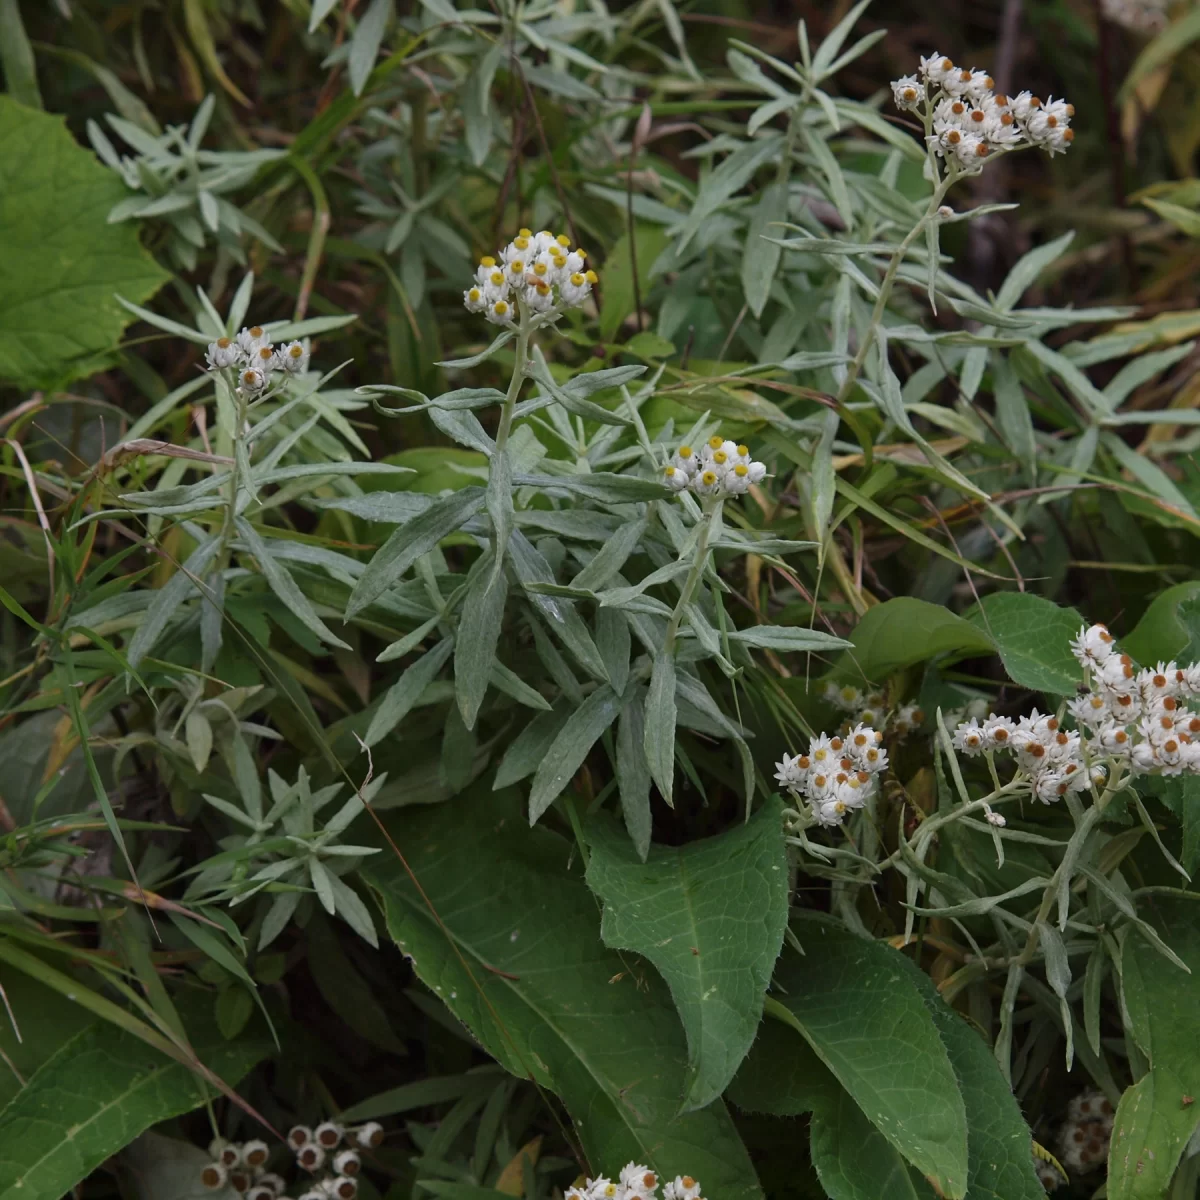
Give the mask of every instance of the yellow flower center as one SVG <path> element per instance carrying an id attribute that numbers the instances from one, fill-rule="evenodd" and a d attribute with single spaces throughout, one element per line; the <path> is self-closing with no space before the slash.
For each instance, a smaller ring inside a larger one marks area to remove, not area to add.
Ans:
<path id="1" fill-rule="evenodd" d="M 504 315 L 508 312 L 509 306 L 505 301 L 501 300 L 494 305 L 494 312 L 498 315 Z"/>
<path id="2" fill-rule="evenodd" d="M 716 473 L 708 471 L 703 474 L 702 479 L 703 483 L 707 486 L 713 486 L 717 481 Z"/>
<path id="3" fill-rule="evenodd" d="M 748 469 L 745 464 L 737 464 L 734 469 L 734 474 L 740 478 L 745 478 L 748 474 Z"/>
<path id="4" fill-rule="evenodd" d="M 598 277 L 595 271 L 589 270 L 585 273 L 585 277 L 589 283 L 594 284 L 598 282 Z"/>
<path id="5" fill-rule="evenodd" d="M 726 462 L 728 457 L 724 451 L 718 449 L 713 456 L 713 461 L 718 465 L 724 465 Z"/>
<path id="6" fill-rule="evenodd" d="M 678 453 L 679 457 L 683 459 L 687 459 L 692 457 L 693 451 L 690 446 L 684 445 L 679 448 Z"/>
<path id="7" fill-rule="evenodd" d="M 480 259 L 480 265 L 486 268 L 489 268 L 495 266 L 496 262 L 495 258 L 491 256 L 486 256 Z"/>
<path id="8" fill-rule="evenodd" d="M 529 238 L 533 236 L 530 229 L 522 227 L 518 231 L 518 236 L 521 238 Z"/>
<path id="9" fill-rule="evenodd" d="M 558 244 L 564 248 L 568 248 L 570 245 L 570 238 L 566 235 L 559 234 L 555 239 Z"/>
<path id="10" fill-rule="evenodd" d="M 471 302 L 477 302 L 480 298 L 481 294 L 479 288 L 471 288 L 469 295 Z"/>
<path id="11" fill-rule="evenodd" d="M 571 276 L 571 284 L 577 287 L 584 285 L 585 280 L 585 276 L 579 273 L 576 273 Z"/>

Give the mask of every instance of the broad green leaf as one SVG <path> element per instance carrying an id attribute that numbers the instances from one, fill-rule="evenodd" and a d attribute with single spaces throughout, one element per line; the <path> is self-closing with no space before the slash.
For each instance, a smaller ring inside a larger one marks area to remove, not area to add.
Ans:
<path id="1" fill-rule="evenodd" d="M 103 1023 L 78 1033 L 38 1070 L 0 1114 L 0 1182 L 0 1200 L 29 1200 L 33 1197 L 59 1197 L 150 1126 L 200 1106 L 213 1091 L 184 1066 L 156 1052 L 131 1034 Z M 200 1060 L 228 1084 L 234 1085 L 269 1049 L 271 1043 L 258 1039 L 229 1042 L 213 1028 L 193 1042 Z"/>
<path id="2" fill-rule="evenodd" d="M 673 799 L 674 759 L 676 731 L 676 671 L 672 652 L 664 650 L 655 655 L 649 689 L 645 703 L 643 745 L 651 776 L 666 802 L 671 806 Z"/>
<path id="3" fill-rule="evenodd" d="M 528 819 L 533 825 L 567 786 L 598 739 L 615 722 L 624 702 L 607 684 L 597 687 L 569 717 L 555 738 L 534 777 L 529 799 Z"/>
<path id="4" fill-rule="evenodd" d="M 650 960 L 668 983 L 689 1042 L 689 1069 L 683 1111 L 705 1107 L 724 1091 L 753 1042 L 761 1014 L 763 997 L 782 943 L 787 919 L 788 875 L 781 823 L 782 804 L 774 798 L 750 820 L 716 836 L 679 847 L 653 846 L 645 863 L 613 821 L 603 817 L 587 827 L 591 851 L 586 880 L 604 904 L 600 936 L 610 948 L 635 951 Z"/>
<path id="5" fill-rule="evenodd" d="M 1200 1095 L 1200 1058 L 1195 1039 L 1195 1016 L 1200 1000 L 1200 911 L 1194 898 L 1162 899 L 1155 903 L 1155 920 L 1165 940 L 1190 969 L 1190 975 L 1172 965 L 1134 930 L 1125 938 L 1120 974 L 1131 1009 L 1141 1009 L 1150 1071 L 1123 1095 L 1117 1110 L 1109 1153 L 1108 1174 L 1108 1200 L 1156 1200 L 1168 1194 L 1168 1185 L 1184 1149 L 1200 1122 L 1200 1107 L 1189 1098 Z"/>
<path id="6" fill-rule="evenodd" d="M 955 1200 L 965 1195 L 968 1175 L 967 1126 L 964 1102 L 946 1050 L 923 999 L 892 950 L 849 933 L 824 919 L 812 918 L 794 924 L 805 954 L 784 953 L 776 973 L 777 1001 L 788 1010 L 795 1025 L 875 1127 L 932 1183 L 942 1196 Z"/>
<path id="7" fill-rule="evenodd" d="M 635 301 L 634 284 L 634 270 L 629 236 L 627 232 L 617 240 L 605 262 L 600 323 L 601 338 L 605 341 L 611 341 L 627 317 L 634 312 Z M 642 224 L 635 227 L 636 270 L 641 302 L 645 306 L 651 287 L 650 269 L 668 244 L 668 234 L 658 226 Z"/>
<path id="8" fill-rule="evenodd" d="M 169 277 L 140 245 L 134 223 L 109 225 L 108 211 L 128 194 L 119 177 L 73 140 L 62 117 L 44 114 L 0 95 L 0 226 L 5 247 L 0 259 L 0 377 L 25 388 L 59 384 L 105 365 L 99 357 L 114 348 L 131 315 L 113 297 L 117 292 L 140 301 L 149 297 Z"/>
<path id="9" fill-rule="evenodd" d="M 896 671 L 943 654 L 975 655 L 993 653 L 994 647 L 990 639 L 972 624 L 941 606 L 911 597 L 898 597 L 869 608 L 850 636 L 854 648 L 847 652 L 833 673 L 839 677 L 856 677 L 881 682 Z"/>
<path id="10" fill-rule="evenodd" d="M 78 1033 L 94 1019 L 92 1014 L 63 995 L 21 971 L 5 964 L 0 967 L 0 985 L 7 999 L 8 1007 L 0 1021 L 0 1050 L 11 1065 L 0 1072 L 0 1108 L 20 1090 L 19 1078 L 28 1079 L 68 1039 Z M 9 769 L 14 765 L 10 758 Z"/>
<path id="11" fill-rule="evenodd" d="M 445 537 L 454 532 L 485 506 L 485 490 L 478 487 L 468 487 L 442 498 L 396 530 L 376 553 L 358 581 L 348 600 L 346 615 L 348 620 L 379 597 L 403 576 L 421 555 L 431 550 Z"/>
<path id="12" fill-rule="evenodd" d="M 508 583 L 504 572 L 493 573 L 491 555 L 496 552 L 489 552 L 489 557 L 476 568 L 468 587 L 455 641 L 455 682 L 457 702 L 465 725 L 468 730 L 473 728 L 490 679 L 503 622 Z"/>
<path id="13" fill-rule="evenodd" d="M 666 989 L 654 973 L 603 947 L 598 937 L 596 901 L 572 863 L 571 845 L 545 828 L 526 829 L 518 795 L 477 790 L 436 809 L 406 809 L 389 820 L 389 830 L 428 897 L 423 900 L 401 863 L 377 857 L 363 874 L 383 900 L 388 927 L 423 979 L 501 1065 L 519 1077 L 530 1077 L 560 1095 L 592 1164 L 646 1162 L 663 1178 L 689 1173 L 703 1182 L 707 1194 L 731 1200 L 762 1200 L 753 1167 L 720 1100 L 701 1111 L 677 1116 L 685 1085 L 686 1042 Z"/>
<path id="14" fill-rule="evenodd" d="M 1073 695 L 1082 679 L 1082 670 L 1070 652 L 1069 644 L 1086 622 L 1074 608 L 1063 607 L 1032 593 L 1007 592 L 988 595 L 966 615 L 968 620 L 991 637 L 1010 678 L 1021 687 L 1059 695 Z"/>
<path id="15" fill-rule="evenodd" d="M 1200 598 L 1200 581 L 1189 581 L 1169 587 L 1153 600 L 1131 632 L 1119 640 L 1120 647 L 1142 665 L 1150 665 L 1184 656 L 1190 646 L 1200 647 L 1200 608 L 1185 603 Z"/>

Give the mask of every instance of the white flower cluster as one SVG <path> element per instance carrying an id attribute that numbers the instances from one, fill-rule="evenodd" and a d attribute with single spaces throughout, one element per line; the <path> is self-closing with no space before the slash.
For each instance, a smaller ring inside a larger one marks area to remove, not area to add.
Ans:
<path id="1" fill-rule="evenodd" d="M 702 497 L 716 497 L 745 494 L 751 485 L 760 482 L 766 475 L 765 464 L 752 460 L 749 448 L 715 435 L 708 440 L 698 453 L 689 445 L 680 446 L 668 465 L 663 468 L 663 477 L 668 487 L 677 492 L 689 490 Z"/>
<path id="2" fill-rule="evenodd" d="M 587 253 L 581 249 L 570 249 L 570 238 L 549 231 L 533 232 L 523 227 L 514 239 L 494 256 L 482 257 L 476 271 L 473 285 L 464 292 L 464 304 L 469 311 L 484 314 L 489 321 L 500 326 L 512 325 L 520 303 L 535 314 L 580 307 L 591 293 L 592 287 L 598 280 L 595 272 L 586 267 Z"/>
<path id="3" fill-rule="evenodd" d="M 879 692 L 864 692 L 852 685 L 829 681 L 825 686 L 823 694 L 826 701 L 848 714 L 845 726 L 846 731 L 855 724 L 881 728 L 886 732 L 902 738 L 916 731 L 924 722 L 925 714 L 917 704 L 907 704 L 891 711 L 887 709 L 885 696 Z"/>
<path id="4" fill-rule="evenodd" d="M 287 1140 L 295 1154 L 297 1164 L 311 1175 L 330 1167 L 321 1178 L 308 1181 L 298 1200 L 355 1200 L 359 1191 L 358 1178 L 362 1162 L 357 1148 L 368 1149 L 380 1145 L 384 1129 L 375 1121 L 347 1130 L 334 1122 L 324 1122 L 313 1129 L 297 1125 L 289 1131 Z M 209 1152 L 213 1159 L 201 1172 L 201 1184 L 210 1191 L 229 1187 L 249 1200 L 288 1200 L 284 1190 L 288 1186 L 282 1176 L 265 1170 L 270 1151 L 263 1141 L 231 1142 L 217 1137 L 210 1145 Z M 354 1145 L 342 1146 L 343 1140 L 352 1141 Z"/>
<path id="5" fill-rule="evenodd" d="M 1148 36 L 1158 33 L 1168 24 L 1168 0 L 1101 0 L 1100 8 L 1103 15 L 1109 21 L 1133 32 Z"/>
<path id="6" fill-rule="evenodd" d="M 1121 653 L 1105 625 L 1085 626 L 1071 644 L 1071 651 L 1084 669 L 1085 686 L 1067 707 L 1079 730 L 1062 730 L 1057 719 L 1035 713 L 1016 722 L 993 714 L 958 725 L 954 744 L 968 756 L 996 750 L 1014 751 L 1019 766 L 1030 775 L 1034 795 L 1047 804 L 1071 791 L 1080 791 L 1106 778 L 1109 763 L 1135 774 L 1178 775 L 1185 772 L 1200 773 L 1200 714 L 1186 706 L 1200 699 L 1200 664 L 1159 663 L 1152 669 L 1138 670 L 1129 655 Z"/>
<path id="7" fill-rule="evenodd" d="M 309 358 L 309 349 L 303 342 L 295 341 L 276 347 L 262 326 L 243 327 L 237 338 L 221 337 L 207 346 L 206 359 L 210 370 L 236 368 L 239 387 L 248 392 L 259 392 L 268 387 L 275 372 L 291 375 L 303 374 L 307 369 Z"/>
<path id="8" fill-rule="evenodd" d="M 564 1200 L 658 1200 L 659 1179 L 655 1172 L 646 1166 L 630 1162 L 620 1172 L 616 1180 L 601 1176 L 568 1188 Z M 701 1185 L 691 1176 L 679 1176 L 663 1185 L 662 1200 L 702 1200 Z"/>
<path id="9" fill-rule="evenodd" d="M 784 757 L 776 766 L 776 781 L 794 797 L 807 802 L 813 823 L 827 827 L 839 825 L 850 812 L 863 808 L 877 790 L 879 773 L 888 766 L 888 754 L 882 745 L 883 733 L 869 726 L 860 724 L 851 728 L 845 737 L 822 734 L 811 740 L 807 754 Z"/>
<path id="10" fill-rule="evenodd" d="M 994 92 L 994 81 L 985 71 L 958 67 L 948 58 L 935 52 L 920 59 L 919 75 L 905 75 L 891 84 L 896 105 L 903 110 L 920 112 L 926 123 L 927 139 L 938 155 L 966 170 L 979 170 L 989 155 L 1028 143 L 1045 149 L 1050 155 L 1065 152 L 1075 136 L 1069 125 L 1075 106 L 1061 100 L 1042 101 L 1025 90 L 1012 97 Z"/>
<path id="11" fill-rule="evenodd" d="M 1106 1164 L 1115 1115 L 1111 1102 L 1100 1091 L 1089 1091 L 1075 1097 L 1069 1102 L 1067 1118 L 1060 1131 L 1059 1140 L 1061 1160 L 1068 1169 L 1084 1174 Z"/>

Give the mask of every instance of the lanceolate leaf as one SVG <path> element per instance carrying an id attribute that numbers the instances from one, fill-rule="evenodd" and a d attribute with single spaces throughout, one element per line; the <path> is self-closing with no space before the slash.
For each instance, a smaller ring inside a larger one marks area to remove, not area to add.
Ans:
<path id="1" fill-rule="evenodd" d="M 605 905 L 600 933 L 606 945 L 647 956 L 667 981 L 689 1040 L 689 1071 L 684 1110 L 704 1107 L 724 1091 L 755 1038 L 764 996 L 782 942 L 787 919 L 787 865 L 781 826 L 782 805 L 775 798 L 751 819 L 717 836 L 678 847 L 654 846 L 643 863 L 625 833 L 609 819 L 596 820 L 587 830 L 592 849 L 586 879 Z"/>
<path id="2" fill-rule="evenodd" d="M 478 487 L 468 487 L 445 497 L 397 529 L 377 552 L 356 584 L 347 604 L 347 619 L 362 610 L 402 577 L 421 555 L 431 550 L 445 537 L 452 533 L 484 507 L 486 491 Z"/>
<path id="3" fill-rule="evenodd" d="M 69 1041 L 39 1069 L 0 1114 L 0 1200 L 28 1200 L 61 1196 L 151 1125 L 197 1108 L 211 1092 L 188 1068 L 161 1055 L 130 1034 L 103 1023 L 84 1030 Z M 201 1061 L 231 1086 L 268 1052 L 271 1043 L 258 1039 L 228 1042 L 214 1029 L 193 1044 Z"/>
<path id="4" fill-rule="evenodd" d="M 662 651 L 655 657 L 646 703 L 644 725 L 644 748 L 651 775 L 667 803 L 672 804 L 676 721 L 676 674 L 674 660 L 670 652 Z"/>
<path id="5" fill-rule="evenodd" d="M 532 1077 L 561 1096 L 594 1171 L 609 1163 L 646 1162 L 663 1178 L 689 1173 L 704 1182 L 706 1194 L 730 1200 L 760 1200 L 762 1194 L 747 1154 L 721 1101 L 699 1112 L 677 1115 L 685 1091 L 686 1044 L 666 988 L 653 972 L 602 946 L 598 936 L 596 902 L 571 860 L 571 845 L 545 828 L 527 829 L 517 794 L 482 791 L 431 810 L 406 809 L 389 821 L 389 831 L 429 899 L 422 899 L 403 866 L 380 855 L 366 870 L 367 879 L 382 897 L 389 929 L 425 981 L 493 1056 L 518 1077 Z"/>
<path id="6" fill-rule="evenodd" d="M 968 1171 L 966 1110 L 946 1049 L 922 998 L 892 950 L 855 936 L 828 921 L 812 918 L 795 926 L 805 954 L 785 953 L 776 972 L 777 1000 L 790 1014 L 798 1029 L 879 1131 L 948 1199 L 957 1200 L 966 1194 Z"/>
<path id="7" fill-rule="evenodd" d="M 458 706 L 467 729 L 472 729 L 487 688 L 503 623 L 505 602 L 507 595 L 507 580 L 503 572 L 493 573 L 490 558 L 475 571 L 468 588 L 456 639 L 455 654 L 455 677 Z"/>

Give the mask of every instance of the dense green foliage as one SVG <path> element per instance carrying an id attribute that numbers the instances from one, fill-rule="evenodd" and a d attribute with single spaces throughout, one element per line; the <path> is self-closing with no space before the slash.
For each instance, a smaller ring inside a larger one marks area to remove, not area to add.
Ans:
<path id="1" fill-rule="evenodd" d="M 0 0 L 0 1041 L 0 1200 L 307 1196 L 559 1198 L 634 1161 L 658 1178 L 600 1195 L 723 1200 L 790 1197 L 1036 1200 L 1040 1194 L 1183 1200 L 1200 1186 L 1200 891 L 1200 712 L 1200 526 L 1196 122 L 1188 107 L 1200 18 L 1149 4 L 1006 6 L 998 26 L 959 13 L 937 48 L 996 74 L 971 97 L 992 138 L 967 157 L 937 111 L 889 85 L 934 52 L 928 12 L 912 5 L 752 10 L 741 4 L 344 0 Z"/>

